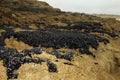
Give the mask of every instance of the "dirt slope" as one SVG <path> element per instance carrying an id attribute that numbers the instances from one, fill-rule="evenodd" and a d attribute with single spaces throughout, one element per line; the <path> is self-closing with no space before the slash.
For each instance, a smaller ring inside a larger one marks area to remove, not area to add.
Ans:
<path id="1" fill-rule="evenodd" d="M 79 27 L 83 28 L 82 30 L 76 29 L 75 30 L 81 33 L 86 35 L 87 34 L 98 36 L 108 39 L 109 41 L 110 42 L 105 45 L 103 42 L 99 42 L 99 45 L 97 49 L 92 48 L 89 44 L 89 49 L 96 57 L 90 56 L 92 55 L 82 54 L 79 50 L 79 48 L 75 48 L 71 49 L 66 45 L 65 46 L 58 49 L 56 50 L 70 52 L 74 53 L 74 55 L 72 61 L 61 58 L 57 58 L 55 55 L 51 55 L 49 52 L 55 49 L 52 47 L 46 47 L 39 45 L 38 47 L 44 50 L 42 52 L 41 54 L 31 54 L 30 58 L 38 59 L 38 58 L 42 59 L 49 60 L 54 63 L 57 67 L 58 72 L 49 72 L 48 66 L 47 62 L 43 62 L 40 64 L 33 63 L 29 63 L 21 64 L 21 66 L 12 73 L 17 73 L 18 75 L 17 79 L 8 79 L 11 80 L 120 80 L 120 27 L 120 21 L 114 20 L 116 19 L 106 18 L 102 18 L 82 13 L 76 13 L 64 12 L 59 9 L 54 8 L 48 4 L 47 3 L 35 0 L 24 0 L 22 5 L 22 0 L 5 0 L 1 2 L 0 3 L 0 48 L 4 46 L 8 48 L 13 48 L 19 51 L 20 52 L 26 49 L 31 49 L 36 47 L 26 43 L 20 39 L 17 39 L 20 37 L 14 35 L 18 32 L 23 33 L 20 31 L 25 31 L 32 32 L 43 29 L 46 33 L 53 33 L 48 31 L 54 30 L 53 31 L 53 32 L 58 29 L 59 32 L 59 30 L 65 32 L 63 31 L 70 33 L 74 32 L 76 34 L 73 27 L 75 27 L 78 22 L 82 23 Z M 0 49 L 0 80 L 7 80 L 8 76 L 6 73 L 7 73 L 7 67 L 4 66 L 4 59 L 1 59 L 4 53 L 2 53 L 2 49 Z M 96 25 L 96 23 L 102 25 L 99 31 L 104 30 L 100 33 L 101 32 L 92 32 L 92 30 L 91 30 L 86 33 L 84 28 L 91 29 L 92 28 L 88 28 L 91 27 Z M 107 33 L 114 33 L 118 35 L 118 36 L 114 38 L 108 35 L 109 34 L 102 33 L 107 30 Z M 33 41 L 30 42 L 34 45 L 35 38 L 37 42 L 37 40 L 38 36 L 32 36 L 31 39 L 35 37 Z M 74 42 L 79 39 L 72 37 L 71 36 L 71 40 Z M 64 37 L 65 33 L 60 37 Z M 29 55 L 25 57 L 29 59 Z M 33 35 L 34 34 L 29 34 L 29 36 Z M 65 54 L 62 51 L 61 54 Z M 26 41 L 28 38 L 25 37 Z M 55 45 L 60 45 L 59 43 Z M 48 27 L 52 26 L 52 28 Z M 24 37 L 24 33 L 22 36 Z M 44 39 L 43 42 L 45 41 Z"/>

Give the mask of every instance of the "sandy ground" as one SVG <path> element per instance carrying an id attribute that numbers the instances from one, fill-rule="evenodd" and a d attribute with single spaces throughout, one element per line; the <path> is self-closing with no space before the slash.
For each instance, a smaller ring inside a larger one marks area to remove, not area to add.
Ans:
<path id="1" fill-rule="evenodd" d="M 119 21 L 120 21 L 120 18 L 115 19 Z"/>

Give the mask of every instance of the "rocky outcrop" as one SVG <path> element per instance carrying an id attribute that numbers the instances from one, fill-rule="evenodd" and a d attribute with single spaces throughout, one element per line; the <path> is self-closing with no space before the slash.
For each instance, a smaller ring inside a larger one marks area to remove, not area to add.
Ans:
<path id="1" fill-rule="evenodd" d="M 64 12 L 59 9 L 54 8 L 45 2 L 34 0 L 0 0 L 0 73 L 0 80 L 8 80 L 12 79 L 22 80 L 119 80 L 120 68 L 120 52 L 119 48 L 120 42 L 120 22 L 114 19 L 108 18 L 102 18 L 82 13 L 78 13 Z"/>

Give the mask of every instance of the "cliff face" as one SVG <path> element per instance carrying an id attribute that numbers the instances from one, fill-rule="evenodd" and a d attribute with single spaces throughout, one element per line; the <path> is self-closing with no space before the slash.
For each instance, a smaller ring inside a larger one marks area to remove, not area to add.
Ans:
<path id="1" fill-rule="evenodd" d="M 17 80 L 119 80 L 120 78 L 120 46 L 119 48 L 120 42 L 120 22 L 113 18 L 102 18 L 87 14 L 81 13 L 64 12 L 59 9 L 54 8 L 45 2 L 34 0 L 0 0 L 0 73 L 0 80 L 4 80 L 8 79 Z"/>

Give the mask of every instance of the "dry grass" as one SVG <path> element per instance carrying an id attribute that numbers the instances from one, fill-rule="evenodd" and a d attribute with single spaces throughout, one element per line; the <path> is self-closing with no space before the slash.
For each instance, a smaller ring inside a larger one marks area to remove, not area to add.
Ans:
<path id="1" fill-rule="evenodd" d="M 2 34 L 1 33 L 6 31 L 4 30 L 0 30 L 0 36 L 2 36 Z"/>
<path id="2" fill-rule="evenodd" d="M 24 29 L 18 28 L 14 28 L 14 32 L 25 31 Z"/>
<path id="3" fill-rule="evenodd" d="M 0 80 L 6 80 L 7 77 L 5 71 L 6 73 L 6 69 L 7 68 L 3 67 L 3 63 L 4 62 L 0 61 Z"/>
<path id="4" fill-rule="evenodd" d="M 18 42 L 15 38 L 11 37 L 9 40 L 8 37 L 5 41 L 6 46 L 10 48 L 14 48 L 21 51 L 21 50 L 33 48 L 27 44 L 25 44 L 25 43 L 20 41 Z"/>

